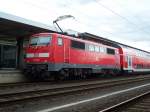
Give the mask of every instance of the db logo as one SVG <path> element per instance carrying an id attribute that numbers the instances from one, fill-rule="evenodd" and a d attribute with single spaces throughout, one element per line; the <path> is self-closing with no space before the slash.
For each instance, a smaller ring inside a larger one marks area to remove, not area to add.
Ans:
<path id="1" fill-rule="evenodd" d="M 40 54 L 36 53 L 35 52 L 34 57 L 39 57 L 39 55 Z"/>

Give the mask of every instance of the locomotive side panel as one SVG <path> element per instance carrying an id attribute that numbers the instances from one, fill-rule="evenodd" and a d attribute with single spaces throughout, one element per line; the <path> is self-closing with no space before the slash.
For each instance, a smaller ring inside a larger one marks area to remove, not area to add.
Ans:
<path id="1" fill-rule="evenodd" d="M 106 50 L 107 48 L 110 49 L 110 47 L 108 47 L 98 44 L 94 44 L 86 42 L 87 43 L 83 43 L 79 42 L 78 44 L 78 41 L 74 42 L 74 40 L 70 40 L 73 42 L 82 46 L 78 47 L 80 46 L 71 46 L 70 51 L 70 63 L 72 64 L 85 65 L 81 67 L 87 68 L 85 67 L 87 67 L 95 69 L 120 69 L 120 58 L 117 50 L 119 49 L 111 48 L 111 51 L 114 53 L 110 53 L 108 54 Z M 100 49 L 103 48 L 103 50 Z M 85 47 L 80 47 L 83 46 Z"/>
<path id="2" fill-rule="evenodd" d="M 96 69 L 100 69 L 98 70 L 105 69 L 116 69 L 120 70 L 120 60 L 119 53 L 118 49 L 105 46 L 101 44 L 95 44 L 94 42 L 84 41 L 80 41 L 80 39 L 75 39 L 69 38 L 65 36 L 60 35 L 56 35 L 55 38 L 54 45 L 55 45 L 53 50 L 54 54 L 54 58 L 55 70 L 53 71 L 58 71 L 64 68 L 81 68 Z M 59 45 L 59 40 L 61 37 L 61 41 L 60 44 L 62 45 Z M 107 47 L 110 51 L 110 53 L 108 52 L 107 54 Z"/>

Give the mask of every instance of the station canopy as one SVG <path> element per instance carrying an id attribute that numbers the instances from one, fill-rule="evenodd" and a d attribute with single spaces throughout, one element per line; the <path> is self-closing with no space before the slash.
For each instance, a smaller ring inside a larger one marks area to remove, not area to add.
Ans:
<path id="1" fill-rule="evenodd" d="M 8 38 L 15 37 L 19 38 L 22 37 L 26 37 L 32 34 L 42 32 L 52 32 L 56 30 L 52 27 L 44 24 L 29 20 L 16 16 L 6 13 L 2 12 L 0 12 L 0 37 L 10 37 Z"/>
<path id="2" fill-rule="evenodd" d="M 51 26 L 48 26 L 48 25 L 33 21 L 23 18 L 10 14 L 2 12 L 0 12 L 0 38 L 3 37 L 9 38 L 13 37 L 18 38 L 24 37 L 28 37 L 33 34 L 43 32 L 57 32 L 55 28 Z M 86 33 L 81 33 L 79 36 L 79 38 L 81 38 L 94 41 L 103 43 L 104 44 L 115 47 L 121 47 L 117 45 L 119 45 L 126 46 L 124 47 L 129 47 L 134 49 L 141 50 L 127 45 L 125 45 L 121 43 L 116 42 L 105 38 L 88 33 L 84 32 Z M 146 52 L 148 51 L 140 50 Z"/>

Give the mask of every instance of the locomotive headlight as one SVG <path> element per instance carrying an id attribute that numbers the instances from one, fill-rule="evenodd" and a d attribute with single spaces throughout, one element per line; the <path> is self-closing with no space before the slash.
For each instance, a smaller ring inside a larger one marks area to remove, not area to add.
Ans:
<path id="1" fill-rule="evenodd" d="M 27 58 L 31 58 L 34 57 L 34 53 L 27 53 L 26 56 Z"/>
<path id="2" fill-rule="evenodd" d="M 49 53 L 39 53 L 39 56 L 37 57 L 49 57 Z"/>

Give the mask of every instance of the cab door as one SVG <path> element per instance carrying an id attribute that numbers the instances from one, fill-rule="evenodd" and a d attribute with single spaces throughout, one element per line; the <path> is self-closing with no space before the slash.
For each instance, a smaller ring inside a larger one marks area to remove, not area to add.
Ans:
<path id="1" fill-rule="evenodd" d="M 57 45 L 55 47 L 55 57 L 54 55 L 55 59 L 55 62 L 60 63 L 69 63 L 69 57 L 70 53 L 68 52 L 70 52 L 70 48 L 69 39 L 65 38 L 65 36 L 61 35 L 60 34 L 57 38 Z"/>
<path id="2" fill-rule="evenodd" d="M 64 63 L 69 63 L 70 61 L 70 57 L 69 59 L 70 53 L 70 44 L 68 39 L 66 38 L 64 38 Z"/>

